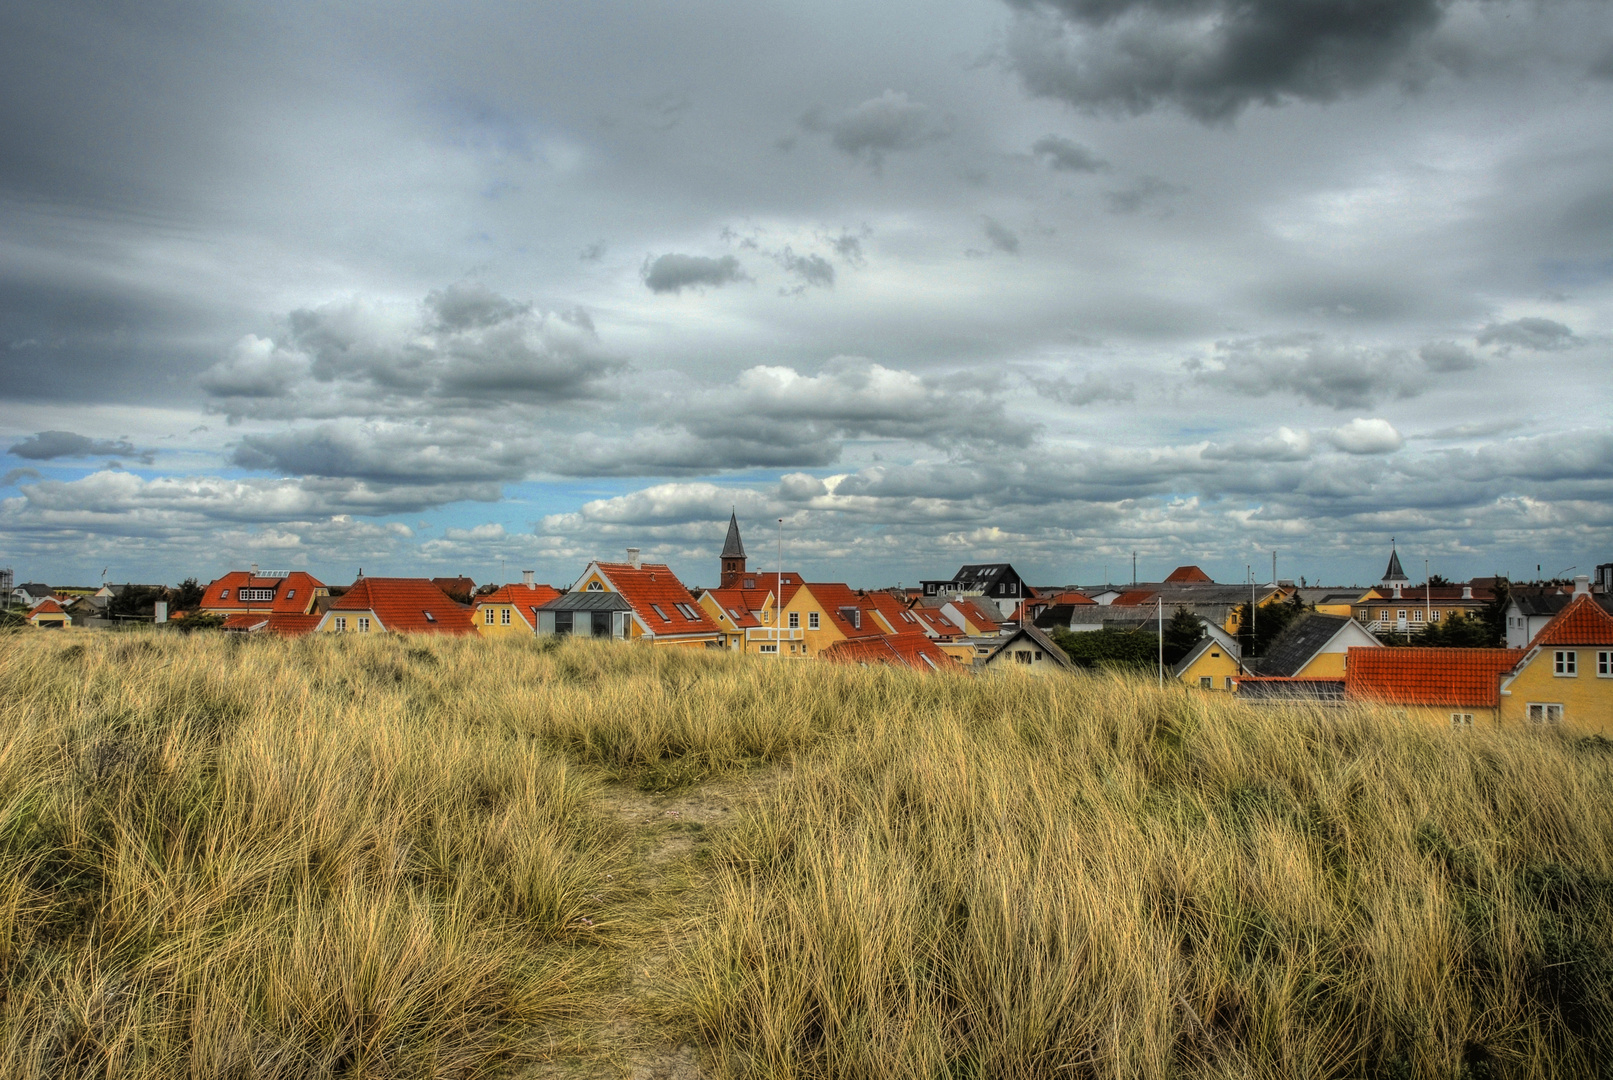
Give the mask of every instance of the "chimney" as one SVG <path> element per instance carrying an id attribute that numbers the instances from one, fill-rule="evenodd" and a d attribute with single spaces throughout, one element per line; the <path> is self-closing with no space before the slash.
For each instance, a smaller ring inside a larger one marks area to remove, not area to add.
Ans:
<path id="1" fill-rule="evenodd" d="M 522 573 L 522 583 L 529 589 L 535 589 L 535 570 L 524 570 Z"/>
<path id="2" fill-rule="evenodd" d="M 1589 575 L 1581 574 L 1574 578 L 1573 596 L 1588 595 L 1590 591 L 1589 584 L 1590 580 Z"/>
<path id="3" fill-rule="evenodd" d="M 1397 582 L 1393 587 L 1392 598 L 1397 600 L 1402 599 L 1402 586 Z"/>
<path id="4" fill-rule="evenodd" d="M 634 569 L 641 569 L 640 549 L 636 547 L 629 547 L 626 549 L 628 557 L 630 563 Z"/>
<path id="5" fill-rule="evenodd" d="M 1473 592 L 1471 584 L 1464 584 L 1462 591 L 1462 599 L 1466 600 L 1470 600 L 1474 599 Z"/>
<path id="6" fill-rule="evenodd" d="M 258 574 L 258 564 L 254 563 L 250 565 L 250 570 L 251 576 L 255 578 Z"/>
<path id="7" fill-rule="evenodd" d="M 166 601 L 156 601 L 154 605 L 154 622 L 159 625 L 168 622 L 168 606 Z"/>

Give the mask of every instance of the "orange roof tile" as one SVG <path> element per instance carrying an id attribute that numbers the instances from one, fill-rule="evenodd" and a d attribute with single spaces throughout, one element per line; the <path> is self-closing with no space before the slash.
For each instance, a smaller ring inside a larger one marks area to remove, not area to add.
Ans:
<path id="1" fill-rule="evenodd" d="M 233 571 L 207 585 L 198 609 L 224 613 L 267 608 L 271 611 L 300 614 L 307 610 L 317 590 L 324 588 L 323 583 L 305 572 L 295 571 L 283 577 L 254 576 L 249 571 Z M 240 599 L 241 588 L 273 590 L 272 599 L 245 601 Z"/>
<path id="2" fill-rule="evenodd" d="M 472 607 L 473 612 L 479 612 L 483 605 L 512 605 L 518 616 L 530 627 L 535 629 L 537 624 L 535 608 L 563 594 L 559 590 L 547 584 L 535 584 L 529 587 L 523 583 L 511 583 L 503 586 L 489 593 L 475 596 Z"/>
<path id="3" fill-rule="evenodd" d="M 1138 589 L 1140 590 L 1128 590 L 1123 592 L 1112 602 L 1112 606 L 1138 606 L 1152 602 L 1156 595 L 1155 591 Z"/>
<path id="4" fill-rule="evenodd" d="M 1530 643 L 1530 648 L 1572 645 L 1613 645 L 1613 617 L 1587 594 L 1576 597 L 1545 625 Z"/>
<path id="5" fill-rule="evenodd" d="M 328 613 L 339 613 L 361 611 L 372 611 L 385 630 L 393 632 L 439 633 L 474 633 L 471 609 L 455 602 L 425 578 L 362 578 L 329 606 Z"/>
<path id="6" fill-rule="evenodd" d="M 922 633 L 911 632 L 894 635 L 884 635 L 841 641 L 821 653 L 821 658 L 833 662 L 903 666 L 923 671 L 958 668 L 958 662 Z"/>
<path id="7" fill-rule="evenodd" d="M 803 586 L 827 614 L 831 624 L 848 639 L 885 634 L 873 617 L 864 614 L 871 609 L 865 599 L 844 583 L 809 583 Z M 849 619 L 847 612 L 854 613 Z"/>
<path id="8" fill-rule="evenodd" d="M 1164 579 L 1164 583 L 1214 583 L 1212 578 L 1195 565 L 1179 566 Z"/>
<path id="9" fill-rule="evenodd" d="M 656 636 L 677 636 L 720 633 L 720 629 L 699 606 L 687 589 L 665 564 L 643 563 L 637 568 L 628 563 L 596 563 L 597 567 L 615 589 L 632 606 L 635 616 Z M 689 615 L 679 609 L 680 603 L 688 609 Z"/>
<path id="10" fill-rule="evenodd" d="M 1494 707 L 1498 704 L 1500 678 L 1513 669 L 1526 652 L 1520 649 L 1420 648 L 1386 648 L 1358 647 L 1348 650 L 1345 679 L 1347 700 L 1415 705 Z"/>
<path id="11" fill-rule="evenodd" d="M 992 633 L 1001 625 L 1002 618 L 994 605 L 989 609 L 971 599 L 964 598 L 951 601 L 960 613 L 981 632 Z"/>
<path id="12" fill-rule="evenodd" d="M 920 623 L 938 636 L 947 637 L 961 636 L 965 633 L 964 629 L 949 619 L 940 610 L 921 607 L 910 608 L 910 613 L 915 616 Z"/>
<path id="13" fill-rule="evenodd" d="M 30 617 L 40 614 L 65 614 L 64 610 L 58 602 L 53 598 L 47 597 L 33 608 L 30 613 Z"/>

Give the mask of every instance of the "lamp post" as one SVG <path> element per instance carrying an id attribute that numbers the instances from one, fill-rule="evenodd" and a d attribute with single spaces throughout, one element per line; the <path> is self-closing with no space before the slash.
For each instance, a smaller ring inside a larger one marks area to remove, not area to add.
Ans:
<path id="1" fill-rule="evenodd" d="M 783 520 L 781 516 L 778 520 L 778 573 L 776 583 L 775 614 L 775 636 L 776 656 L 782 658 L 781 635 L 783 614 L 782 609 L 782 594 L 783 590 L 782 569 L 782 524 Z"/>

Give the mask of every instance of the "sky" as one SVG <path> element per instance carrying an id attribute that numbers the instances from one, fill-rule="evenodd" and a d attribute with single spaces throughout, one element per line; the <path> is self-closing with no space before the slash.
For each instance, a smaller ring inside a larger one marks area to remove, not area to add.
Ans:
<path id="1" fill-rule="evenodd" d="M 1340 584 L 1376 582 L 1394 540 L 1409 574 L 1551 576 L 1613 560 L 1613 28 L 1602 0 L 1079 0 L 468 2 L 93 3 L 64 0 L 0 13 L 0 567 L 52 584 L 209 579 L 252 563 L 344 583 L 364 573 L 574 581 L 587 562 L 638 547 L 692 584 L 713 584 L 729 512 L 737 512 L 753 562 L 864 587 L 950 576 L 959 564 L 1009 560 L 1034 584 L 1130 581 L 1194 562 L 1222 582 L 1277 576 Z"/>

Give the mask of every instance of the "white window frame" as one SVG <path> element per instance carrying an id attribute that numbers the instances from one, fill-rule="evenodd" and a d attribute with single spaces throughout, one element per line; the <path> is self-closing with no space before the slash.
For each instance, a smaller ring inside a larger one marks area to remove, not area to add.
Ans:
<path id="1" fill-rule="evenodd" d="M 820 616 L 818 612 L 810 612 L 808 615 L 808 628 L 814 630 L 820 629 Z"/>
<path id="2" fill-rule="evenodd" d="M 346 617 L 337 616 L 333 618 L 333 624 L 335 632 L 345 632 L 347 628 L 347 622 Z"/>
<path id="3" fill-rule="evenodd" d="M 759 650 L 761 653 L 770 654 L 776 654 L 778 651 L 778 646 L 775 642 L 774 644 L 764 644 L 760 645 Z"/>
<path id="4" fill-rule="evenodd" d="M 1430 621 L 1435 622 L 1439 622 L 1441 619 L 1441 609 L 1432 609 L 1430 617 Z"/>
<path id="5" fill-rule="evenodd" d="M 800 629 L 800 617 L 798 612 L 790 612 L 788 615 L 788 627 L 791 629 Z"/>
<path id="6" fill-rule="evenodd" d="M 1532 702 L 1527 704 L 1527 715 L 1530 722 L 1534 724 L 1561 724 L 1563 717 L 1563 705 L 1559 703 L 1540 703 Z"/>
<path id="7" fill-rule="evenodd" d="M 1199 679 L 1199 688 L 1205 690 L 1209 690 L 1213 689 L 1213 676 L 1201 676 Z"/>
<path id="8" fill-rule="evenodd" d="M 597 580 L 592 580 L 587 585 L 584 591 L 593 592 L 598 592 L 603 591 L 603 585 Z"/>
<path id="9" fill-rule="evenodd" d="M 1225 689 L 1229 691 L 1234 690 L 1234 679 L 1230 676 L 1225 676 Z"/>
<path id="10" fill-rule="evenodd" d="M 1422 609 L 1412 609 L 1412 621 L 1419 623 L 1423 621 L 1423 615 L 1424 613 Z"/>
<path id="11" fill-rule="evenodd" d="M 1554 676 L 1565 678 L 1577 677 L 1577 650 L 1555 650 L 1553 663 L 1554 667 Z"/>
<path id="12" fill-rule="evenodd" d="M 358 616 L 357 621 L 358 633 L 368 633 L 370 629 L 370 618 L 366 616 Z"/>
<path id="13" fill-rule="evenodd" d="M 229 600 L 230 596 L 230 589 L 226 587 L 221 590 L 220 599 L 223 600 Z"/>
<path id="14" fill-rule="evenodd" d="M 490 606 L 484 607 L 484 625 L 494 625 L 494 609 Z"/>
<path id="15" fill-rule="evenodd" d="M 1597 677 L 1602 678 L 1613 678 L 1613 651 L 1597 651 Z"/>
<path id="16" fill-rule="evenodd" d="M 1456 729 L 1469 728 L 1473 727 L 1474 713 L 1454 712 L 1450 714 L 1451 726 Z"/>
<path id="17" fill-rule="evenodd" d="M 511 610 L 507 607 L 503 607 L 499 609 L 500 611 L 500 625 L 507 626 L 511 625 Z"/>

